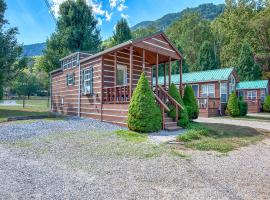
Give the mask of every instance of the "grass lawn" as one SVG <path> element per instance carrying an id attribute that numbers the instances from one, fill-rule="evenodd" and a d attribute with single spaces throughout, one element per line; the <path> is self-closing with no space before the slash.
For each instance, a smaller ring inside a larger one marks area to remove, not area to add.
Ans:
<path id="1" fill-rule="evenodd" d="M 222 153 L 226 153 L 235 149 L 263 140 L 266 137 L 270 134 L 263 131 L 248 127 L 239 126 L 223 124 L 216 124 L 198 123 L 194 123 L 188 128 L 187 132 L 182 135 L 178 136 L 177 140 L 185 142 L 185 146 L 191 148 L 199 150 L 206 150 L 204 151 L 212 150 L 217 151 Z"/>
<path id="2" fill-rule="evenodd" d="M 222 118 L 226 119 L 239 120 L 243 120 L 256 121 L 260 121 L 264 122 L 266 121 L 270 121 L 270 112 L 269 115 L 265 114 L 265 116 L 249 116 L 249 115 L 241 117 L 237 117 L 223 116 Z"/>
<path id="3" fill-rule="evenodd" d="M 8 117 L 21 116 L 34 116 L 48 114 L 48 108 L 40 106 L 41 107 L 30 107 L 22 108 L 22 106 L 0 106 L 0 122 L 2 121 L 6 121 Z"/>

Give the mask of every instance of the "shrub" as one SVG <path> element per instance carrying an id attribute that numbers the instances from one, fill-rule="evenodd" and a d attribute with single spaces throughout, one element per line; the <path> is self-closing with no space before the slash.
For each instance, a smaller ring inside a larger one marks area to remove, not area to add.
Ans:
<path id="1" fill-rule="evenodd" d="M 263 106 L 263 111 L 270 112 L 270 95 L 268 95 L 265 100 Z"/>
<path id="2" fill-rule="evenodd" d="M 168 90 L 169 95 L 175 99 L 179 104 L 183 106 L 183 109 L 179 109 L 178 113 L 179 113 L 178 121 L 178 125 L 184 127 L 186 127 L 188 125 L 189 121 L 189 119 L 186 107 L 185 106 L 182 99 L 176 86 L 172 83 L 169 88 L 169 92 Z M 168 106 L 170 110 L 168 114 L 170 117 L 175 118 L 176 114 L 176 111 L 175 106 L 174 106 L 170 104 Z"/>
<path id="3" fill-rule="evenodd" d="M 189 118 L 190 119 L 197 119 L 199 114 L 199 109 L 195 96 L 194 92 L 191 86 L 188 85 L 185 87 L 183 100 L 188 112 Z"/>
<path id="4" fill-rule="evenodd" d="M 239 116 L 246 116 L 248 111 L 248 104 L 241 98 L 239 98 L 238 107 L 239 105 Z"/>
<path id="5" fill-rule="evenodd" d="M 145 132 L 152 132 L 160 130 L 162 127 L 162 116 L 161 111 L 159 107 L 155 101 L 155 98 L 147 80 L 144 73 L 142 73 L 139 80 L 130 102 L 128 114 L 128 125 L 129 129 L 134 131 L 147 133 Z"/>
<path id="6" fill-rule="evenodd" d="M 240 115 L 240 112 L 238 103 L 238 99 L 235 92 L 233 92 L 229 97 L 228 103 L 227 106 L 226 113 L 233 117 L 236 117 Z"/>

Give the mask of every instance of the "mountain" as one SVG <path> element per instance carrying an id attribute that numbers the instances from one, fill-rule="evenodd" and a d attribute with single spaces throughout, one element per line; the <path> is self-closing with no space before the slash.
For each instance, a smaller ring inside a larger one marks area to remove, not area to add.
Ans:
<path id="1" fill-rule="evenodd" d="M 179 19 L 185 14 L 188 12 L 197 12 L 201 14 L 203 18 L 210 20 L 212 20 L 216 18 L 219 14 L 223 13 L 225 6 L 226 5 L 222 4 L 216 5 L 212 3 L 208 3 L 206 4 L 202 4 L 197 7 L 193 8 L 187 8 L 183 10 L 180 12 L 174 13 L 170 13 L 165 15 L 159 19 L 152 21 L 144 21 L 137 24 L 132 27 L 131 28 L 132 31 L 134 31 L 140 28 L 145 28 L 151 25 L 157 28 L 157 30 L 164 30 L 168 27 L 174 22 Z"/>
<path id="2" fill-rule="evenodd" d="M 23 48 L 23 52 L 24 56 L 30 57 L 34 56 L 38 56 L 42 55 L 42 52 L 45 48 L 46 44 L 44 43 L 35 43 L 37 44 L 24 45 Z"/>

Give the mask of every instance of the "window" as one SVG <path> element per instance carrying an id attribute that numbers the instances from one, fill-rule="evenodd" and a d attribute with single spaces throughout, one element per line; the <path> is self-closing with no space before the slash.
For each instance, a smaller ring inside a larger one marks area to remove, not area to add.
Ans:
<path id="1" fill-rule="evenodd" d="M 117 70 L 116 79 L 117 79 L 116 81 L 117 85 L 126 85 L 127 83 L 127 66 L 123 65 L 117 65 Z"/>
<path id="2" fill-rule="evenodd" d="M 199 90 L 199 86 L 197 85 L 192 85 L 192 88 L 194 92 L 196 98 L 197 96 L 198 98 Z"/>
<path id="3" fill-rule="evenodd" d="M 215 97 L 215 85 L 213 84 L 204 84 L 206 85 L 202 85 L 202 97 Z"/>
<path id="4" fill-rule="evenodd" d="M 230 94 L 235 91 L 235 79 L 233 75 L 231 75 L 229 79 L 229 92 Z"/>
<path id="5" fill-rule="evenodd" d="M 91 94 L 92 96 L 93 92 L 93 67 L 90 67 L 90 69 L 84 70 L 83 73 L 83 90 L 84 94 Z"/>
<path id="6" fill-rule="evenodd" d="M 75 74 L 74 73 L 72 74 L 66 74 L 66 82 L 67 86 L 71 85 L 75 85 Z"/>
<path id="7" fill-rule="evenodd" d="M 260 92 L 260 97 L 262 102 L 264 102 L 266 94 L 265 91 L 265 89 L 261 89 Z"/>
<path id="8" fill-rule="evenodd" d="M 252 100 L 256 100 L 257 96 L 257 91 L 255 90 L 251 90 L 247 91 L 247 99 Z"/>
<path id="9" fill-rule="evenodd" d="M 221 102 L 223 103 L 227 102 L 227 83 L 220 83 L 220 94 Z"/>
<path id="10" fill-rule="evenodd" d="M 72 67 L 76 67 L 78 62 L 77 61 L 77 56 L 74 56 L 70 58 L 66 58 L 66 59 L 62 61 L 62 67 L 63 69 L 67 69 Z"/>
<path id="11" fill-rule="evenodd" d="M 63 107 L 64 103 L 64 97 L 61 97 L 61 104 Z"/>

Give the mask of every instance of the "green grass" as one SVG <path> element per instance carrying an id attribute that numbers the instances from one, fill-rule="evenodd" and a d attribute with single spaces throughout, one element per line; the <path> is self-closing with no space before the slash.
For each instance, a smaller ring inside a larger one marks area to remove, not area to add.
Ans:
<path id="1" fill-rule="evenodd" d="M 185 146 L 191 148 L 199 150 L 207 151 L 211 150 L 216 151 L 223 153 L 226 153 L 244 146 L 250 145 L 262 140 L 269 134 L 265 133 L 260 130 L 252 129 L 254 128 L 240 126 L 221 124 L 210 124 L 204 123 L 200 124 L 196 123 L 190 126 L 186 133 L 182 135 L 178 136 L 177 140 L 185 142 Z"/>
<path id="2" fill-rule="evenodd" d="M 147 134 L 144 134 L 131 131 L 127 130 L 118 130 L 115 132 L 117 136 L 124 139 L 129 142 L 146 142 L 148 137 Z"/>
<path id="3" fill-rule="evenodd" d="M 24 108 L 16 106 L 0 106 L 0 122 L 2 121 L 6 121 L 8 117 L 27 116 L 36 116 L 41 115 L 48 114 L 48 109 L 44 108 L 33 107 L 29 108 Z"/>

